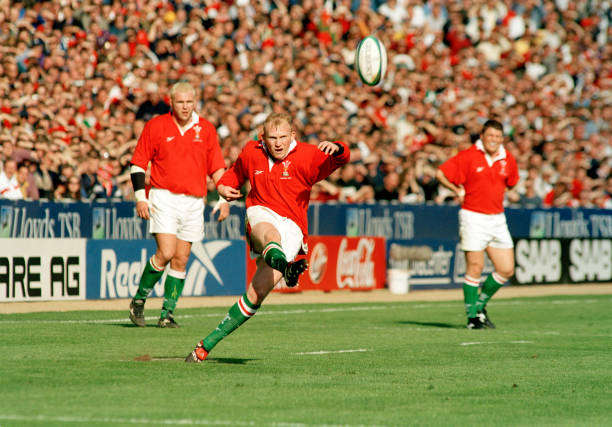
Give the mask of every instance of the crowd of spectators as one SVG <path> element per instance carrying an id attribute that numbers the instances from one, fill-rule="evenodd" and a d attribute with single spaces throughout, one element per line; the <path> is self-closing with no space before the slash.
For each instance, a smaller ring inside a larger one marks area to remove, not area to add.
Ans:
<path id="1" fill-rule="evenodd" d="M 341 139 L 351 144 L 351 163 L 314 188 L 313 200 L 367 203 L 383 200 L 404 203 L 452 203 L 454 198 L 435 181 L 435 170 L 442 161 L 473 142 L 487 117 L 503 121 L 508 150 L 518 159 L 521 183 L 506 195 L 508 203 L 524 206 L 575 206 L 612 208 L 612 14 L 608 0 L 389 0 L 383 3 L 366 0 L 228 0 L 86 0 L 18 1 L 0 0 L 0 192 L 0 197 L 56 200 L 133 199 L 127 164 L 145 121 L 169 110 L 168 87 L 182 79 L 198 87 L 199 113 L 216 126 L 227 164 L 233 163 L 246 140 L 257 138 L 261 122 L 271 111 L 289 111 L 295 118 L 299 139 L 310 142 Z M 378 36 L 387 48 L 390 62 L 384 83 L 376 88 L 361 84 L 353 67 L 355 47 L 369 33 Z"/>

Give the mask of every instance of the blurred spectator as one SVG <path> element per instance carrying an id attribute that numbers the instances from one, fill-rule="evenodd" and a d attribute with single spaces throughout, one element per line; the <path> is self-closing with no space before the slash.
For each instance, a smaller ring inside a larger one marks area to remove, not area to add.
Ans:
<path id="1" fill-rule="evenodd" d="M 390 172 L 383 178 L 383 186 L 376 189 L 375 194 L 375 198 L 378 202 L 382 200 L 387 201 L 399 200 L 400 190 L 399 186 L 400 182 L 400 178 L 398 172 Z"/>
<path id="2" fill-rule="evenodd" d="M 423 194 L 423 202 L 433 202 L 438 194 L 438 188 L 439 184 L 435 176 L 436 170 L 432 165 L 427 164 L 422 167 L 420 173 L 417 173 L 417 182 L 422 190 Z"/>
<path id="3" fill-rule="evenodd" d="M 520 195 L 519 205 L 524 208 L 537 208 L 542 206 L 542 198 L 536 194 L 534 181 L 530 179 L 525 181 L 524 186 L 525 190 L 524 193 Z"/>
<path id="4" fill-rule="evenodd" d="M 62 201 L 81 201 L 82 197 L 81 188 L 81 183 L 80 178 L 76 176 L 71 176 L 68 180 L 66 184 L 66 191 L 62 195 Z"/>
<path id="5" fill-rule="evenodd" d="M 54 196 L 54 190 L 59 182 L 59 177 L 56 171 L 54 170 L 53 159 L 50 154 L 45 154 L 38 165 L 34 175 L 35 184 L 39 192 L 40 199 L 41 198 L 52 200 Z"/>
<path id="6" fill-rule="evenodd" d="M 36 185 L 34 177 L 32 173 L 30 172 L 28 164 L 24 162 L 18 165 L 17 176 L 17 181 L 23 196 L 23 199 L 28 200 L 39 200 L 39 191 Z"/>
<path id="7" fill-rule="evenodd" d="M 94 156 L 90 156 L 85 162 L 80 165 L 81 169 L 80 179 L 81 185 L 81 198 L 87 200 L 93 200 L 96 195 L 94 194 L 97 190 L 101 192 L 101 185 L 98 179 L 97 173 L 99 166 L 99 159 Z"/>
<path id="8" fill-rule="evenodd" d="M 17 177 L 17 163 L 14 159 L 9 159 L 4 162 L 2 173 L 0 171 L 0 198 L 11 199 L 15 200 L 24 198 Z"/>
<path id="9" fill-rule="evenodd" d="M 424 194 L 422 189 L 417 182 L 415 169 L 413 167 L 405 168 L 400 179 L 399 194 L 398 198 L 403 203 L 415 204 L 424 202 Z"/>
<path id="10" fill-rule="evenodd" d="M 563 179 L 559 179 L 554 185 L 551 191 L 546 194 L 543 200 L 543 206 L 548 207 L 564 207 L 571 206 L 573 197 L 571 192 L 570 187 L 567 181 Z"/>
<path id="11" fill-rule="evenodd" d="M 81 177 L 83 198 L 131 196 L 129 185 L 120 176 L 145 122 L 154 115 L 168 112 L 168 102 L 160 95 L 177 80 L 187 80 L 197 87 L 199 107 L 217 128 L 224 154 L 230 164 L 246 141 L 259 133 L 260 119 L 276 109 L 288 110 L 296 117 L 298 136 L 303 140 L 343 139 L 350 142 L 356 180 L 366 178 L 359 188 L 382 188 L 387 174 L 411 175 L 401 160 L 413 156 L 416 181 L 423 193 L 423 202 L 449 200 L 429 171 L 467 145 L 486 117 L 507 117 L 503 128 L 521 171 L 521 184 L 532 178 L 536 195 L 543 199 L 566 168 L 585 168 L 588 179 L 578 170 L 573 188 L 573 203 L 587 203 L 584 188 L 602 197 L 600 185 L 612 172 L 612 74 L 611 11 L 609 2 L 474 0 L 459 2 L 389 0 L 385 2 L 222 2 L 214 4 L 200 0 L 149 2 L 72 1 L 0 2 L 0 135 L 3 159 L 28 160 L 39 163 L 35 176 L 41 197 L 51 198 L 53 189 L 70 178 L 63 171 L 70 167 Z M 354 49 L 364 36 L 375 33 L 388 49 L 388 69 L 383 85 L 371 87 L 361 84 L 354 69 Z M 99 169 L 116 158 L 120 165 L 98 174 L 90 161 L 97 158 Z M 323 189 L 322 199 L 335 198 Z M 350 199 L 368 200 L 367 193 Z M 518 188 L 518 199 L 527 189 Z M 364 176 L 360 162 L 368 169 Z"/>

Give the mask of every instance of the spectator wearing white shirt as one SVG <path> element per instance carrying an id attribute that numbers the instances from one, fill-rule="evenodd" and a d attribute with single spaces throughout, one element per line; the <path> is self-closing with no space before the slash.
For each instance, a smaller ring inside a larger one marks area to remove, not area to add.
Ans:
<path id="1" fill-rule="evenodd" d="M 9 159 L 5 161 L 4 170 L 0 174 L 0 198 L 16 200 L 23 199 L 23 194 L 20 188 L 20 186 L 17 180 L 17 164 L 15 160 Z"/>

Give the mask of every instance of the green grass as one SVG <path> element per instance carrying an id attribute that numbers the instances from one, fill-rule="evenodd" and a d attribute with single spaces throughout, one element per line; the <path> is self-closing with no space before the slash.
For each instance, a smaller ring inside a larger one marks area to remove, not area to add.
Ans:
<path id="1" fill-rule="evenodd" d="M 499 327 L 495 330 L 471 331 L 465 329 L 461 302 L 264 306 L 255 317 L 219 344 L 204 364 L 186 364 L 182 361 L 198 340 L 215 327 L 227 310 L 219 308 L 181 309 L 176 317 L 183 327 L 177 330 L 132 327 L 125 312 L 66 312 L 0 315 L 0 425 L 91 425 L 206 425 L 295 427 L 306 426 L 401 426 L 492 425 L 583 426 L 612 425 L 612 296 L 606 295 L 492 300 L 488 312 Z M 134 360 L 148 354 L 151 361 Z M 337 351 L 323 354 L 303 354 L 320 351 Z M 146 316 L 158 314 L 151 308 Z"/>

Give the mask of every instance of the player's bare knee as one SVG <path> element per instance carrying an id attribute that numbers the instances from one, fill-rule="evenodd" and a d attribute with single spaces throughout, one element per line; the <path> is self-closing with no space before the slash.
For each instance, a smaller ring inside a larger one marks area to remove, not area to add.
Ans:
<path id="1" fill-rule="evenodd" d="M 158 249 L 154 256 L 154 261 L 156 266 L 162 269 L 166 266 L 171 259 L 172 258 L 172 254 L 168 254 Z"/>
<path id="2" fill-rule="evenodd" d="M 274 228 L 268 228 L 264 234 L 264 245 L 269 243 L 270 242 L 275 242 L 280 243 L 281 239 L 280 233 Z"/>
<path id="3" fill-rule="evenodd" d="M 502 278 L 506 281 L 514 275 L 514 267 L 509 267 L 501 269 L 496 269 L 496 273 Z"/>
<path id="4" fill-rule="evenodd" d="M 171 268 L 177 271 L 185 271 L 188 259 L 188 257 L 176 256 L 170 261 Z"/>

